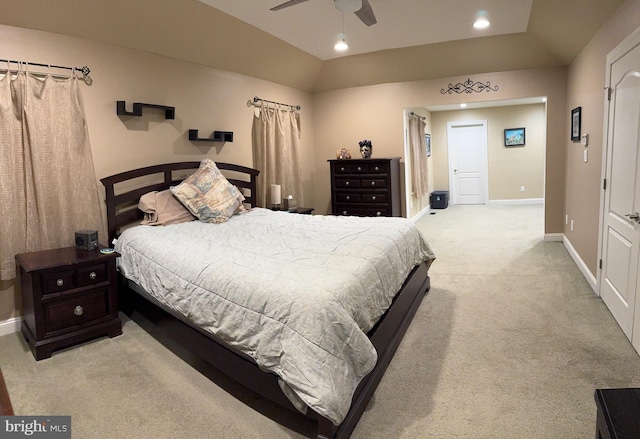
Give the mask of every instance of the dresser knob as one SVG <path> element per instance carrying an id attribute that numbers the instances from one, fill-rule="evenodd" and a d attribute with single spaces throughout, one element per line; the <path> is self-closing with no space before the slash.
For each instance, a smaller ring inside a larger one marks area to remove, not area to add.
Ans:
<path id="1" fill-rule="evenodd" d="M 379 171 L 380 168 L 377 166 L 373 169 L 375 169 L 375 171 Z"/>
<path id="2" fill-rule="evenodd" d="M 77 316 L 82 316 L 84 311 L 82 306 L 79 305 L 75 307 L 73 313 Z"/>
<path id="3" fill-rule="evenodd" d="M 342 212 L 343 215 L 347 215 L 347 211 L 346 210 Z"/>
<path id="4" fill-rule="evenodd" d="M 348 181 L 344 183 L 346 184 L 344 185 L 349 186 L 350 182 Z"/>
<path id="5" fill-rule="evenodd" d="M 56 285 L 59 287 L 63 286 L 64 284 L 64 283 L 63 279 L 59 279 L 56 281 Z"/>
<path id="6" fill-rule="evenodd" d="M 343 167 L 341 167 L 341 171 L 345 171 L 345 168 Z"/>
<path id="7" fill-rule="evenodd" d="M 357 170 L 360 171 L 363 169 L 361 167 L 357 167 Z"/>
<path id="8" fill-rule="evenodd" d="M 346 200 L 350 200 L 350 196 L 346 196 Z"/>
<path id="9" fill-rule="evenodd" d="M 372 181 L 371 184 L 373 186 L 375 186 L 376 182 L 375 184 L 375 181 Z"/>
<path id="10" fill-rule="evenodd" d="M 376 214 L 377 216 L 381 216 L 382 215 L 380 211 L 379 210 Z"/>
<path id="11" fill-rule="evenodd" d="M 372 196 L 372 200 L 375 201 L 376 200 L 376 196 Z"/>
<path id="12" fill-rule="evenodd" d="M 89 276 L 92 280 L 96 279 L 97 276 L 95 272 L 91 272 Z"/>

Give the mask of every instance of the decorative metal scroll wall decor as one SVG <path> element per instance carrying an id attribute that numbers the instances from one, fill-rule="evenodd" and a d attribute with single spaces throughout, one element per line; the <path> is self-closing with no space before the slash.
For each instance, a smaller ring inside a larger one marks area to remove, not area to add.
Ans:
<path id="1" fill-rule="evenodd" d="M 470 93 L 474 92 L 479 93 L 483 92 L 498 91 L 499 87 L 497 86 L 491 87 L 489 80 L 485 83 L 479 82 L 474 82 L 470 79 L 469 79 L 462 83 L 458 83 L 454 85 L 450 83 L 447 89 L 441 89 L 441 94 L 451 94 L 455 92 L 459 94 L 464 93 Z"/>

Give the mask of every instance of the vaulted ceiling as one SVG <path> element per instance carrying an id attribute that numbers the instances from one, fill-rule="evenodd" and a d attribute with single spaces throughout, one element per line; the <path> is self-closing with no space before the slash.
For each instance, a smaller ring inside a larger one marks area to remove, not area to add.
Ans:
<path id="1" fill-rule="evenodd" d="M 345 55 L 335 56 L 332 47 L 341 28 L 342 14 L 327 0 L 311 0 L 277 12 L 268 10 L 285 0 L 113 0 L 97 2 L 82 0 L 0 0 L 0 24 L 40 30 L 106 42 L 255 77 L 313 92 L 356 86 L 501 71 L 569 65 L 602 25 L 624 0 L 397 0 L 369 0 L 378 20 L 377 24 L 366 28 L 353 14 L 345 14 L 345 31 L 349 39 L 350 49 Z M 474 15 L 481 8 L 489 12 L 492 24 L 491 29 L 481 34 L 469 27 Z"/>

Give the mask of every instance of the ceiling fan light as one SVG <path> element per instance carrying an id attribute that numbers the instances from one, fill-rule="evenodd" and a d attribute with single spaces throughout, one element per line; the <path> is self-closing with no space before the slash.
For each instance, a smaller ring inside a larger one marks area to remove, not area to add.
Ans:
<path id="1" fill-rule="evenodd" d="M 362 7 L 362 0 L 335 0 L 335 5 L 338 10 L 344 12 L 354 12 L 359 11 Z"/>
<path id="2" fill-rule="evenodd" d="M 334 49 L 337 51 L 342 52 L 347 50 L 348 48 L 348 44 L 347 44 L 345 39 L 344 36 L 335 44 Z"/>

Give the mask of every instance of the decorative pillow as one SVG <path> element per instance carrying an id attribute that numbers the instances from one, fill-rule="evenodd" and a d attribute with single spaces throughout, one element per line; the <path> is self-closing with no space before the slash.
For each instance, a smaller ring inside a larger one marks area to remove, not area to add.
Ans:
<path id="1" fill-rule="evenodd" d="M 225 222 L 238 210 L 244 200 L 244 196 L 225 178 L 212 160 L 204 158 L 201 162 L 199 169 L 177 186 L 171 188 L 171 191 L 186 208 L 202 222 Z"/>
<path id="2" fill-rule="evenodd" d="M 144 212 L 144 219 L 140 224 L 147 225 L 160 226 L 164 225 L 175 224 L 194 220 L 195 218 L 173 195 L 169 189 L 160 192 L 155 191 L 145 194 L 140 198 L 138 208 Z"/>

